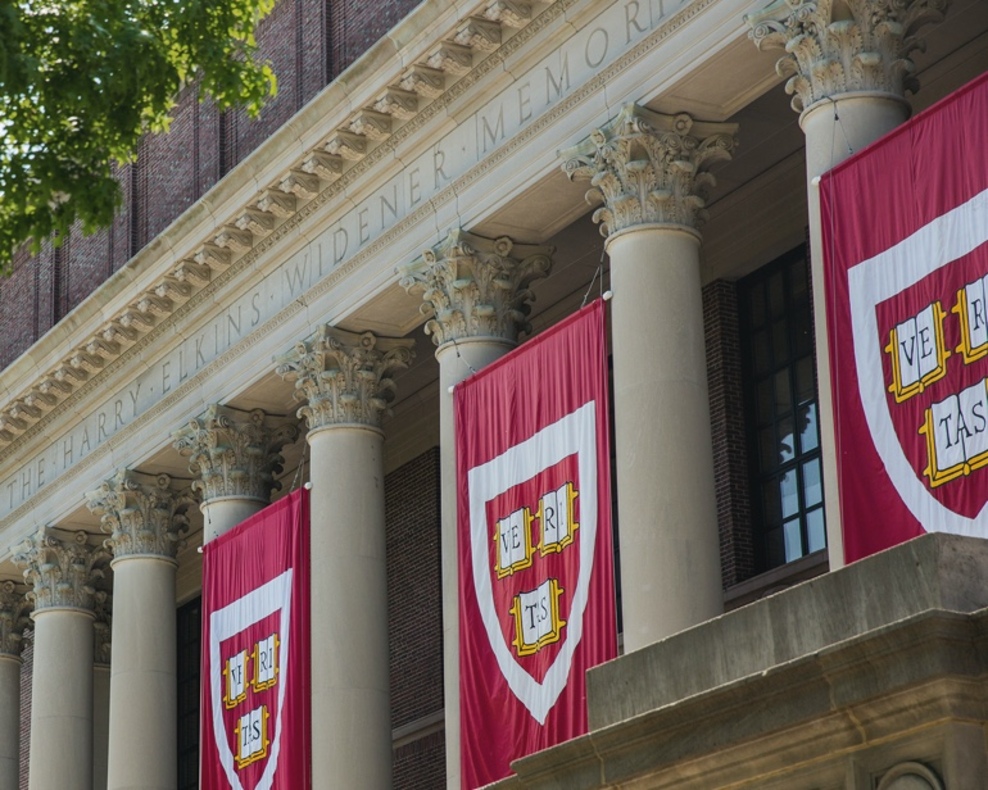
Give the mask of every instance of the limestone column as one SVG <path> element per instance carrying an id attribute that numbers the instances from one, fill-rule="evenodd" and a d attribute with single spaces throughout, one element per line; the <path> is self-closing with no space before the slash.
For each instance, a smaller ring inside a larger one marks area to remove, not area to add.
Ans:
<path id="1" fill-rule="evenodd" d="M 587 198 L 604 201 L 593 217 L 600 224 L 611 266 L 615 433 L 624 646 L 629 652 L 722 613 L 723 602 L 715 496 L 699 258 L 705 190 L 713 180 L 707 169 L 712 162 L 728 159 L 734 146 L 735 125 L 696 122 L 687 114 L 663 115 L 629 104 L 616 118 L 575 147 L 563 152 L 564 169 L 571 178 L 587 178 L 593 186 Z"/>
<path id="2" fill-rule="evenodd" d="M 422 292 L 424 312 L 432 315 L 425 328 L 437 347 L 435 354 L 439 364 L 442 580 L 445 727 L 446 745 L 447 787 L 452 790 L 460 786 L 458 602 L 456 507 L 456 469 L 452 387 L 517 346 L 519 333 L 531 330 L 527 320 L 533 296 L 528 286 L 535 280 L 547 276 L 551 267 L 552 247 L 516 244 L 506 237 L 491 240 L 457 229 L 434 248 L 427 250 L 402 272 L 401 284 L 410 292 Z"/>
<path id="3" fill-rule="evenodd" d="M 106 542 L 113 552 L 114 590 L 110 683 L 109 736 L 107 790 L 173 790 L 177 786 L 176 633 L 176 552 L 181 533 L 188 527 L 183 511 L 192 503 L 190 496 L 173 492 L 168 475 L 151 476 L 123 470 L 86 495 L 89 509 L 101 518 L 101 528 L 111 535 Z"/>
<path id="4" fill-rule="evenodd" d="M 942 21 L 949 0 L 902 0 L 892 3 L 882 0 L 775 0 L 761 11 L 747 16 L 751 38 L 760 49 L 785 49 L 776 66 L 780 76 L 789 76 L 786 89 L 805 135 L 811 267 L 821 439 L 830 570 L 844 565 L 837 481 L 829 347 L 826 331 L 826 302 L 819 200 L 815 179 L 906 120 L 912 110 L 904 95 L 919 88 L 910 54 L 924 45 L 915 32 L 925 24 Z"/>
<path id="5" fill-rule="evenodd" d="M 211 404 L 204 413 L 173 434 L 174 446 L 184 455 L 188 456 L 190 471 L 197 476 L 192 489 L 202 496 L 200 508 L 204 517 L 204 543 L 228 531 L 270 503 L 271 494 L 279 485 L 274 476 L 281 471 L 283 459 L 278 453 L 284 445 L 294 442 L 298 437 L 298 426 L 292 421 L 267 415 L 261 409 L 245 412 L 218 404 Z"/>
<path id="6" fill-rule="evenodd" d="M 20 655 L 22 634 L 27 622 L 28 603 L 23 593 L 13 581 L 5 580 L 0 583 L 0 790 L 18 790 L 19 783 L 20 729 L 20 677 L 21 659 Z"/>
<path id="7" fill-rule="evenodd" d="M 91 790 L 93 779 L 93 661 L 94 581 L 103 575 L 98 565 L 107 559 L 106 551 L 88 545 L 88 536 L 83 530 L 64 539 L 43 528 L 18 548 L 14 561 L 25 569 L 24 576 L 34 591 L 34 639 L 29 776 L 29 790 Z"/>
<path id="8" fill-rule="evenodd" d="M 390 374 L 407 366 L 412 357 L 412 341 L 374 337 L 370 332 L 359 335 L 325 326 L 279 361 L 277 372 L 295 384 L 297 397 L 308 402 L 297 412 L 307 422 L 311 461 L 311 608 L 314 625 L 311 631 L 312 674 L 312 765 L 314 790 L 337 788 L 386 789 L 392 787 L 392 759 L 384 497 L 383 433 L 379 424 L 395 389 Z"/>

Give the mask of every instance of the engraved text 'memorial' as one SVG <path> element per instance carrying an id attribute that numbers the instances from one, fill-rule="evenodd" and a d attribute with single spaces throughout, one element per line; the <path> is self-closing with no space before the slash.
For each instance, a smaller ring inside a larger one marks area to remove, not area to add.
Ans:
<path id="1" fill-rule="evenodd" d="M 736 124 L 696 122 L 688 114 L 664 115 L 630 104 L 624 106 L 618 116 L 578 145 L 560 152 L 564 172 L 571 178 L 590 179 L 591 187 L 587 194 L 587 202 L 605 204 L 594 212 L 593 220 L 601 223 L 601 232 L 605 237 L 626 228 L 646 224 L 661 224 L 698 230 L 706 218 L 706 192 L 715 182 L 708 169 L 713 162 L 729 160 L 735 145 Z"/>
<path id="2" fill-rule="evenodd" d="M 407 367 L 413 357 L 413 340 L 382 338 L 368 332 L 357 334 L 323 325 L 307 340 L 297 344 L 294 350 L 280 358 L 276 370 L 285 380 L 294 381 L 296 399 L 308 401 L 297 413 L 308 422 L 309 431 L 336 425 L 361 425 L 378 428 L 394 395 L 395 386 L 390 374 Z"/>
<path id="3" fill-rule="evenodd" d="M 551 268 L 554 247 L 517 244 L 507 237 L 491 240 L 460 230 L 454 230 L 439 245 L 422 253 L 421 257 L 402 269 L 400 284 L 409 292 L 422 291 L 424 303 L 420 309 L 431 318 L 424 327 L 437 346 L 453 341 L 469 338 L 489 338 L 516 343 L 519 333 L 531 331 L 528 317 L 534 296 L 528 286 L 535 280 L 547 276 Z"/>
<path id="4" fill-rule="evenodd" d="M 30 606 L 24 591 L 13 580 L 0 581 L 0 655 L 20 656 L 20 652 L 23 632 L 29 621 L 27 616 Z"/>
<path id="5" fill-rule="evenodd" d="M 102 530 L 110 535 L 105 544 L 111 548 L 116 559 L 129 556 L 152 556 L 174 559 L 182 534 L 189 526 L 184 512 L 193 501 L 189 492 L 177 492 L 171 489 L 171 478 L 167 475 L 144 475 L 128 470 L 121 470 L 95 490 L 86 494 L 87 505 L 92 512 L 100 517 Z"/>
<path id="6" fill-rule="evenodd" d="M 261 410 L 243 412 L 218 404 L 213 404 L 200 416 L 192 420 L 181 430 L 173 433 L 174 447 L 189 458 L 189 470 L 199 478 L 191 485 L 207 503 L 220 497 L 236 497 L 254 499 L 268 504 L 272 492 L 280 486 L 274 477 L 281 471 L 283 462 L 280 450 L 298 438 L 298 427 L 293 421 L 267 415 Z"/>
<path id="7" fill-rule="evenodd" d="M 760 49 L 784 49 L 786 53 L 777 61 L 776 68 L 780 76 L 787 77 L 786 92 L 793 95 L 792 108 L 799 113 L 819 102 L 850 93 L 868 93 L 903 99 L 906 91 L 916 92 L 918 86 L 910 54 L 924 48 L 924 42 L 915 34 L 924 24 L 942 21 L 949 0 L 775 0 L 762 10 L 746 16 L 745 20 L 751 28 L 749 35 Z"/>
<path id="8" fill-rule="evenodd" d="M 34 600 L 35 614 L 45 609 L 64 608 L 82 609 L 92 611 L 95 604 L 95 581 L 104 575 L 102 568 L 98 567 L 109 559 L 109 553 L 101 548 L 89 545 L 87 532 L 79 531 L 66 540 L 61 539 L 43 527 L 16 549 L 13 559 L 15 563 L 24 569 L 24 577 L 33 589 L 27 595 Z"/>

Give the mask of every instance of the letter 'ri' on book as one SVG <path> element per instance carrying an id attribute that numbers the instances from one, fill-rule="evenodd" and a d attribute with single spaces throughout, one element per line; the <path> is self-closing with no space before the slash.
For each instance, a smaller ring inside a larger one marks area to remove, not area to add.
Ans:
<path id="1" fill-rule="evenodd" d="M 894 395 L 896 402 L 901 402 L 921 392 L 930 384 L 944 376 L 946 372 L 946 359 L 951 355 L 944 342 L 943 321 L 945 315 L 939 301 L 932 303 L 914 316 L 903 321 L 891 330 L 889 343 L 884 349 L 890 356 L 893 380 L 888 389 Z"/>
<path id="2" fill-rule="evenodd" d="M 983 380 L 927 408 L 923 426 L 918 431 L 926 437 L 928 464 L 923 473 L 929 478 L 931 487 L 936 487 L 967 474 L 988 464 L 988 380 Z"/>
<path id="3" fill-rule="evenodd" d="M 969 364 L 980 359 L 988 354 L 988 276 L 968 284 L 957 292 L 957 301 L 951 312 L 958 314 L 960 326 L 960 343 L 956 350 L 961 354 L 965 364 Z"/>

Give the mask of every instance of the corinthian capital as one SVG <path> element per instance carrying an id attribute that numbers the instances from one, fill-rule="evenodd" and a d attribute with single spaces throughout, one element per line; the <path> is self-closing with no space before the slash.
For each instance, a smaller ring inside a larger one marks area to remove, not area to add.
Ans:
<path id="1" fill-rule="evenodd" d="M 247 413 L 214 403 L 200 416 L 190 421 L 186 427 L 173 434 L 174 446 L 184 455 L 189 456 L 189 470 L 199 478 L 191 485 L 207 502 L 222 497 L 252 498 L 268 504 L 272 491 L 278 486 L 275 475 L 281 471 L 283 460 L 280 449 L 298 438 L 298 427 L 293 421 L 267 415 L 260 409 Z"/>
<path id="2" fill-rule="evenodd" d="M 25 591 L 14 582 L 10 580 L 0 581 L 0 656 L 5 655 L 19 656 L 21 648 L 22 634 L 28 623 L 27 615 L 30 605 L 25 595 Z"/>
<path id="3" fill-rule="evenodd" d="M 414 356 L 412 340 L 381 338 L 370 332 L 357 334 L 323 325 L 310 338 L 297 344 L 293 351 L 280 358 L 276 372 L 288 381 L 294 381 L 296 398 L 308 401 L 297 413 L 307 421 L 309 431 L 336 425 L 362 425 L 379 428 L 382 416 L 393 398 L 395 385 L 390 376 L 395 371 L 406 368 Z"/>
<path id="4" fill-rule="evenodd" d="M 188 523 L 184 512 L 192 502 L 189 492 L 177 492 L 171 489 L 171 478 L 167 475 L 144 475 L 128 470 L 121 470 L 95 490 L 86 494 L 88 509 L 100 517 L 102 530 L 111 536 L 105 543 L 111 548 L 116 559 L 132 556 L 151 556 L 171 559 L 175 557 L 181 533 L 187 529 Z"/>
<path id="5" fill-rule="evenodd" d="M 591 204 L 604 202 L 593 214 L 593 221 L 601 223 L 601 234 L 606 236 L 629 227 L 647 224 L 658 224 L 698 229 L 706 218 L 706 192 L 715 182 L 708 169 L 713 162 L 729 159 L 735 146 L 736 124 L 696 122 L 687 114 L 665 115 L 628 103 L 614 119 L 576 146 L 560 152 L 564 172 L 571 178 L 588 179 L 592 185 L 586 196 Z"/>
<path id="6" fill-rule="evenodd" d="M 775 0 L 761 11 L 745 17 L 751 38 L 760 49 L 784 49 L 786 53 L 777 61 L 776 68 L 780 76 L 789 77 L 785 90 L 793 96 L 792 108 L 799 113 L 820 101 L 832 99 L 842 94 L 862 92 L 903 99 L 907 90 L 913 92 L 919 87 L 913 74 L 915 67 L 910 57 L 913 51 L 924 48 L 924 42 L 915 34 L 924 24 L 942 21 L 949 0 Z"/>
<path id="7" fill-rule="evenodd" d="M 28 595 L 34 600 L 35 612 L 51 609 L 71 608 L 93 611 L 95 603 L 96 591 L 93 584 L 105 574 L 99 566 L 110 557 L 104 549 L 89 545 L 87 532 L 80 531 L 66 539 L 60 539 L 46 528 L 42 528 L 17 548 L 13 558 L 15 563 L 24 569 L 24 577 L 32 588 Z"/>
<path id="8" fill-rule="evenodd" d="M 547 276 L 551 268 L 554 247 L 516 244 L 506 236 L 493 240 L 455 229 L 436 247 L 424 251 L 420 257 L 402 270 L 400 283 L 409 293 L 422 291 L 424 303 L 420 309 L 431 318 L 424 327 L 436 345 L 468 338 L 492 338 L 513 343 L 517 341 L 519 333 L 530 331 L 531 327 L 527 319 L 534 296 L 528 286 L 535 280 Z"/>

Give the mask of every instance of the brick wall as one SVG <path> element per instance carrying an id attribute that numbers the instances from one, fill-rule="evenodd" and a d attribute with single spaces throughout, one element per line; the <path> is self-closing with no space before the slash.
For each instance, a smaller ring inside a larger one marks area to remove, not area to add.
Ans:
<path id="1" fill-rule="evenodd" d="M 703 291 L 706 346 L 717 507 L 721 549 L 722 583 L 727 588 L 754 575 L 755 565 L 752 541 L 742 382 L 736 284 L 719 279 L 707 285 Z"/>
<path id="2" fill-rule="evenodd" d="M 442 730 L 407 744 L 395 750 L 393 766 L 393 785 L 396 790 L 437 790 L 446 786 L 445 765 L 445 735 Z"/>
<path id="3" fill-rule="evenodd" d="M 433 448 L 387 476 L 385 483 L 387 539 L 392 728 L 402 727 L 443 709 L 443 694 L 440 527 L 440 465 L 438 448 Z M 395 787 L 402 789 L 444 787 L 444 737 L 441 733 L 426 736 L 406 744 L 395 752 Z"/>
<path id="4" fill-rule="evenodd" d="M 123 206 L 112 226 L 86 239 L 75 229 L 60 254 L 59 268 L 49 248 L 36 257 L 19 254 L 11 277 L 0 281 L 0 370 L 10 364 L 57 321 L 171 223 L 314 96 L 338 73 L 362 54 L 418 4 L 416 0 L 392 0 L 370 3 L 359 0 L 282 0 L 258 28 L 257 39 L 261 57 L 270 60 L 278 81 L 278 95 L 266 106 L 259 119 L 251 121 L 242 111 L 231 111 L 222 116 L 210 102 L 199 103 L 193 85 L 180 94 L 169 133 L 145 139 L 140 146 L 137 163 L 121 166 L 117 171 L 123 193 Z"/>

